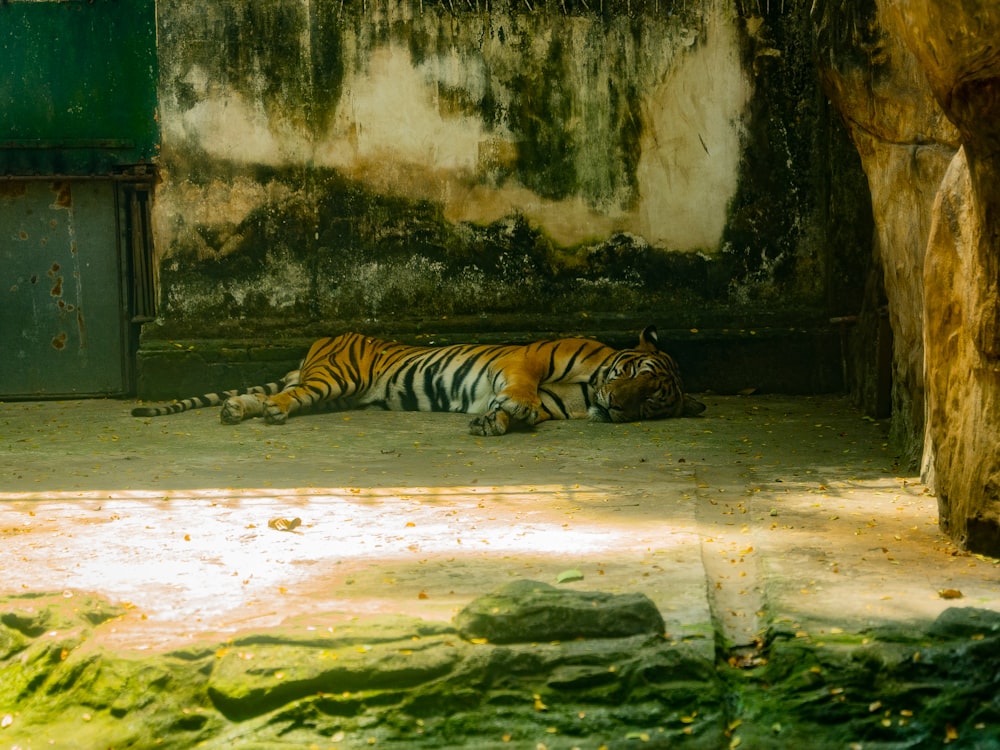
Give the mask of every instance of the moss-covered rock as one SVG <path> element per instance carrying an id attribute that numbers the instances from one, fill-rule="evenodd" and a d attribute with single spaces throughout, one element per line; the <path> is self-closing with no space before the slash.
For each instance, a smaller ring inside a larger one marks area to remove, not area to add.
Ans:
<path id="1" fill-rule="evenodd" d="M 536 581 L 521 580 L 512 582 L 497 591 L 473 601 L 458 614 L 455 623 L 465 638 L 484 638 L 494 643 L 543 642 L 581 638 L 618 638 L 641 634 L 663 634 L 664 622 L 658 610 L 649 598 L 641 594 L 613 594 L 564 590 Z"/>
<path id="2" fill-rule="evenodd" d="M 776 621 L 766 638 L 763 667 L 735 670 L 722 659 L 717 663 L 692 644 L 671 641 L 645 624 L 625 627 L 633 633 L 559 641 L 497 643 L 462 638 L 454 626 L 398 616 L 342 623 L 319 614 L 219 643 L 205 640 L 168 653 L 123 651 L 101 645 L 113 608 L 101 600 L 52 596 L 0 600 L 0 642 L 9 644 L 0 661 L 0 738 L 5 746 L 73 748 L 138 747 L 191 748 L 368 747 L 373 744 L 412 748 L 631 746 L 671 748 L 776 747 L 844 748 L 855 745 L 894 748 L 949 745 L 979 749 L 1000 748 L 1000 614 L 972 608 L 947 610 L 935 623 L 846 634 L 831 628 L 821 640 Z M 556 602 L 564 595 L 528 582 L 472 603 L 472 612 L 507 607 L 529 611 L 515 600 Z M 620 597 L 584 593 L 592 608 L 622 613 Z"/>

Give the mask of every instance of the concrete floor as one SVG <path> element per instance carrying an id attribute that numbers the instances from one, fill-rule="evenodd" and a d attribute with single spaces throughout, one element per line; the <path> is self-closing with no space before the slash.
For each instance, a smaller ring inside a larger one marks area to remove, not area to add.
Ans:
<path id="1" fill-rule="evenodd" d="M 133 402 L 106 400 L 0 403 L 0 595 L 33 592 L 96 593 L 131 609 L 105 637 L 128 649 L 164 649 L 200 637 L 268 627 L 300 614 L 330 611 L 345 620 L 388 611 L 446 620 L 473 598 L 514 578 L 530 578 L 583 590 L 642 591 L 659 605 L 671 636 L 700 640 L 712 651 L 717 627 L 729 645 L 749 647 L 767 626 L 781 620 L 808 634 L 863 629 L 872 623 L 932 619 L 950 605 L 1000 609 L 999 561 L 959 552 L 937 529 L 935 498 L 913 477 L 897 467 L 885 442 L 884 427 L 863 418 L 842 397 L 708 397 L 704 417 L 627 425 L 556 422 L 496 439 L 468 436 L 465 415 L 371 412 L 332 413 L 294 418 L 280 428 L 256 421 L 224 427 L 212 409 L 147 420 L 129 416 Z M 270 528 L 269 521 L 298 518 L 302 525 L 286 531 Z"/>

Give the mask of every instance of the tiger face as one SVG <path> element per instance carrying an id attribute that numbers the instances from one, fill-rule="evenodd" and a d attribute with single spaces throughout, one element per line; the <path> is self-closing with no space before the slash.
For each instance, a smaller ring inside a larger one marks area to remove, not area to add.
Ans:
<path id="1" fill-rule="evenodd" d="M 623 351 L 605 372 L 603 383 L 595 384 L 592 404 L 588 412 L 591 421 L 615 423 L 698 415 L 705 409 L 705 405 L 684 393 L 678 366 L 670 356 L 658 350 L 655 329 L 650 327 L 643 331 L 636 349 Z"/>

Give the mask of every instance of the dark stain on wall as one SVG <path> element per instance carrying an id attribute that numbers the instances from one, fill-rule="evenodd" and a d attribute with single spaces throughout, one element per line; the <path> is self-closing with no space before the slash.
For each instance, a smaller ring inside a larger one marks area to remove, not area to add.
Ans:
<path id="1" fill-rule="evenodd" d="M 751 102 L 738 191 L 732 202 L 723 247 L 739 270 L 734 288 L 747 297 L 771 304 L 796 296 L 813 299 L 835 316 L 856 314 L 860 311 L 865 280 L 872 263 L 871 240 L 874 227 L 867 184 L 858 155 L 842 123 L 819 88 L 813 62 L 817 53 L 808 7 L 796 3 L 758 7 L 744 17 L 744 31 L 749 23 L 760 24 L 755 34 L 744 34 L 744 66 L 753 75 L 755 94 Z"/>
<path id="2" fill-rule="evenodd" d="M 517 213 L 487 225 L 447 222 L 437 204 L 376 194 L 332 171 L 311 176 L 311 192 L 255 209 L 239 224 L 226 228 L 196 227 L 190 247 L 179 246 L 161 271 L 164 289 L 184 291 L 180 296 L 167 295 L 163 316 L 174 336 L 200 336 L 206 329 L 233 336 L 250 321 L 253 331 L 307 330 L 328 331 L 332 321 L 362 323 L 391 318 L 406 320 L 461 316 L 480 322 L 491 314 L 547 315 L 573 313 L 600 316 L 628 311 L 630 316 L 670 317 L 693 326 L 711 310 L 726 303 L 730 275 L 724 263 L 693 254 L 662 252 L 636 236 L 619 233 L 599 242 L 568 249 L 559 247 Z M 299 173 L 275 171 L 270 177 L 294 187 Z M 215 251 L 214 258 L 199 257 L 202 244 Z M 286 278 L 294 288 L 282 289 L 277 280 Z"/>

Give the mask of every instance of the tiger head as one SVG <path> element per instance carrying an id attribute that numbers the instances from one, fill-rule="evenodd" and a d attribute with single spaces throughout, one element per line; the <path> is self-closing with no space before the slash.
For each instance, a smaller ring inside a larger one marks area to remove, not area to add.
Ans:
<path id="1" fill-rule="evenodd" d="M 601 422 L 625 422 L 697 415 L 704 411 L 705 405 L 684 393 L 679 370 L 672 357 L 658 349 L 656 329 L 649 325 L 641 334 L 636 348 L 620 351 L 594 383 L 595 388 L 593 402 L 588 411 L 591 420 Z"/>

